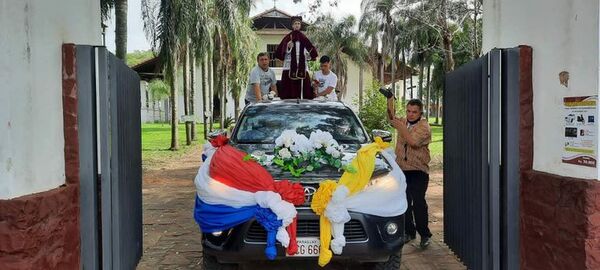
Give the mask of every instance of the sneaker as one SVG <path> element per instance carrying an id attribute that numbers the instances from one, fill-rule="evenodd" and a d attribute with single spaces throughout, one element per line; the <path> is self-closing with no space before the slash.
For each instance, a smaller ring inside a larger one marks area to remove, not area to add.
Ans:
<path id="1" fill-rule="evenodd" d="M 430 237 L 422 237 L 421 240 L 420 245 L 421 249 L 425 249 L 429 246 L 431 242 Z"/>
<path id="2" fill-rule="evenodd" d="M 416 238 L 415 236 L 407 235 L 405 235 L 404 240 L 404 244 L 406 244 L 410 242 Z"/>
<path id="3" fill-rule="evenodd" d="M 392 98 L 394 95 L 390 89 L 382 88 L 381 89 L 380 87 L 379 92 L 382 94 L 388 99 Z"/>

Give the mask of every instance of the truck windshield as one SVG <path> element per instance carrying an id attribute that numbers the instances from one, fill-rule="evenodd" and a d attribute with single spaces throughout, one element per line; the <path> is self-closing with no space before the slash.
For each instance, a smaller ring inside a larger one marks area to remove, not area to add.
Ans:
<path id="1" fill-rule="evenodd" d="M 343 107 L 309 106 L 311 105 L 295 105 L 293 106 L 257 106 L 248 108 L 243 116 L 239 127 L 233 137 L 237 143 L 273 144 L 276 138 L 285 130 L 295 130 L 297 133 L 302 134 L 309 138 L 312 131 L 319 129 L 331 133 L 335 140 L 342 144 L 360 144 L 368 142 L 368 138 L 353 112 L 349 108 Z"/>

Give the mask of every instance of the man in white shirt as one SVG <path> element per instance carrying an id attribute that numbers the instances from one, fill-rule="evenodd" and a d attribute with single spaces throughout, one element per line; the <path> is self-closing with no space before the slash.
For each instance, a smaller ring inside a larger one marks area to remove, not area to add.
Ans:
<path id="1" fill-rule="evenodd" d="M 258 53 L 257 60 L 257 66 L 252 69 L 249 75 L 249 79 L 248 84 L 246 91 L 245 102 L 246 104 L 258 102 L 262 100 L 270 95 L 277 95 L 276 78 L 275 74 L 273 70 L 269 68 L 269 56 L 266 52 Z"/>
<path id="2" fill-rule="evenodd" d="M 333 101 L 338 101 L 337 95 L 335 91 L 337 84 L 338 79 L 336 74 L 331 71 L 331 67 L 330 58 L 327 56 L 322 56 L 320 59 L 320 66 L 321 70 L 316 72 L 314 75 L 313 86 L 315 98 L 321 97 L 325 97 L 326 100 Z"/>

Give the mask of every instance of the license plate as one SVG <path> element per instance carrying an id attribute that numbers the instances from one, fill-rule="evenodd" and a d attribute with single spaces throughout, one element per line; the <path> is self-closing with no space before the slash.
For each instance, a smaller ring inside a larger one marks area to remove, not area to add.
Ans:
<path id="1" fill-rule="evenodd" d="M 293 255 L 288 255 L 286 256 L 293 257 L 315 257 L 319 256 L 320 250 L 320 243 L 319 238 L 315 237 L 301 237 L 297 238 L 298 247 L 298 251 Z"/>

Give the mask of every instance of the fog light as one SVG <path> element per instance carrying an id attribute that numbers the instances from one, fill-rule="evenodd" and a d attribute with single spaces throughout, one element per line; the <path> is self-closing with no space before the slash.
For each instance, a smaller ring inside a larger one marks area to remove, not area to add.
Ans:
<path id="1" fill-rule="evenodd" d="M 222 231 L 215 231 L 217 232 L 212 232 L 212 235 L 216 237 L 218 237 L 222 235 Z"/>
<path id="2" fill-rule="evenodd" d="M 386 231 L 389 235 L 393 235 L 397 233 L 398 231 L 398 227 L 396 223 L 392 222 L 391 222 L 386 225 Z"/>

